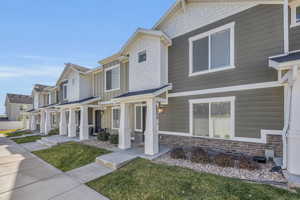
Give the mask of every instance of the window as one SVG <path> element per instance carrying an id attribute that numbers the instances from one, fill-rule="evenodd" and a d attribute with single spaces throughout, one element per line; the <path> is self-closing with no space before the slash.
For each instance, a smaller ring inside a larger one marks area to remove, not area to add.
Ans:
<path id="1" fill-rule="evenodd" d="M 120 108 L 112 108 L 112 129 L 119 129 L 120 127 Z"/>
<path id="2" fill-rule="evenodd" d="M 118 65 L 105 70 L 105 87 L 106 91 L 111 91 L 120 89 L 120 66 Z"/>
<path id="3" fill-rule="evenodd" d="M 141 51 L 143 52 L 139 52 L 138 55 L 138 63 L 141 63 L 146 61 L 147 60 L 147 56 L 146 51 Z"/>
<path id="4" fill-rule="evenodd" d="M 88 125 L 92 125 L 93 123 L 93 108 L 88 108 Z"/>
<path id="5" fill-rule="evenodd" d="M 63 99 L 66 100 L 67 98 L 67 84 L 65 84 L 67 83 L 63 84 Z"/>
<path id="6" fill-rule="evenodd" d="M 207 137 L 225 139 L 230 139 L 234 137 L 234 103 L 235 97 L 226 97 L 224 98 L 200 99 L 194 100 L 190 100 L 190 134 L 194 136 L 203 137 Z"/>
<path id="7" fill-rule="evenodd" d="M 291 3 L 290 2 L 291 12 L 291 27 L 300 26 L 300 2 L 295 1 Z"/>
<path id="8" fill-rule="evenodd" d="M 234 68 L 234 22 L 210 31 L 193 37 L 189 39 L 190 51 L 189 49 L 190 57 L 190 64 L 189 75 L 193 76 L 222 70 Z"/>
<path id="9" fill-rule="evenodd" d="M 138 104 L 140 105 L 135 105 L 135 131 L 139 132 L 143 132 L 143 131 L 145 127 L 144 128 L 145 119 L 146 109 L 146 105 Z"/>

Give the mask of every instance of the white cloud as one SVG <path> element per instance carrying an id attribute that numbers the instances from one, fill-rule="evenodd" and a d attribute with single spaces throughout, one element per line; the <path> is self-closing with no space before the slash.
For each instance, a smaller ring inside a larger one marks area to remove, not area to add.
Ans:
<path id="1" fill-rule="evenodd" d="M 14 67 L 0 66 L 0 78 L 9 78 L 28 77 L 41 77 L 45 76 L 50 77 L 54 77 L 58 78 L 63 68 L 63 67 L 52 66 L 48 66 L 30 67 Z"/>

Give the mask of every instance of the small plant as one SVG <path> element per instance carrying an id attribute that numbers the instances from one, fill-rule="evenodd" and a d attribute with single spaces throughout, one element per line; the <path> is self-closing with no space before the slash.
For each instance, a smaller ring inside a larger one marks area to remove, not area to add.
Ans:
<path id="1" fill-rule="evenodd" d="M 215 164 L 219 165 L 217 166 L 226 167 L 234 167 L 235 165 L 235 161 L 231 155 L 223 153 L 221 153 L 217 154 L 214 158 Z"/>
<path id="2" fill-rule="evenodd" d="M 103 141 L 108 141 L 110 136 L 110 134 L 105 130 L 101 130 L 100 134 L 99 132 L 97 136 L 98 140 Z"/>
<path id="3" fill-rule="evenodd" d="M 255 170 L 259 169 L 259 167 L 258 163 L 254 162 L 250 157 L 242 156 L 241 156 L 238 161 L 238 166 L 240 169 Z"/>
<path id="4" fill-rule="evenodd" d="M 111 144 L 118 144 L 119 142 L 119 135 L 117 134 L 113 134 L 109 136 L 111 137 L 109 139 Z"/>
<path id="5" fill-rule="evenodd" d="M 58 135 L 59 135 L 59 129 L 57 128 L 50 130 L 48 134 L 49 136 Z"/>
<path id="6" fill-rule="evenodd" d="M 198 147 L 196 147 L 191 150 L 191 158 L 190 158 L 192 162 L 199 163 L 208 163 L 210 162 L 208 152 L 204 150 L 205 149 Z"/>
<path id="7" fill-rule="evenodd" d="M 187 157 L 183 148 L 179 147 L 179 148 L 172 149 L 170 155 L 172 159 L 185 159 L 183 160 L 187 159 Z"/>

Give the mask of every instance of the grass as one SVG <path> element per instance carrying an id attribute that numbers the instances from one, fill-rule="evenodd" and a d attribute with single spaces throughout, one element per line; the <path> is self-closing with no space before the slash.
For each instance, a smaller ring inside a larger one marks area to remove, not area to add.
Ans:
<path id="1" fill-rule="evenodd" d="M 33 133 L 30 131 L 13 131 L 15 132 L 10 132 L 4 133 L 5 136 L 10 137 L 14 137 L 26 135 L 31 134 Z"/>
<path id="2" fill-rule="evenodd" d="M 288 192 L 288 191 L 266 185 L 247 183 L 237 179 L 228 178 L 205 173 L 200 173 L 184 168 L 154 163 L 143 159 L 138 159 L 113 173 L 87 183 L 87 185 L 102 194 L 113 200 L 293 200 L 300 199 L 300 195 Z"/>
<path id="3" fill-rule="evenodd" d="M 34 142 L 42 138 L 44 136 L 27 136 L 29 137 L 18 138 L 12 139 L 13 141 L 19 144 Z"/>
<path id="4" fill-rule="evenodd" d="M 59 169 L 65 172 L 86 165 L 95 161 L 96 157 L 109 153 L 111 152 L 106 150 L 94 147 L 81 144 L 74 142 L 67 142 L 69 143 L 60 144 L 49 149 L 32 152 L 36 155 L 45 161 Z"/>
<path id="5" fill-rule="evenodd" d="M 13 133 L 19 130 L 20 129 L 11 129 L 9 130 L 0 130 L 0 134 L 4 134 L 5 135 L 9 133 Z"/>

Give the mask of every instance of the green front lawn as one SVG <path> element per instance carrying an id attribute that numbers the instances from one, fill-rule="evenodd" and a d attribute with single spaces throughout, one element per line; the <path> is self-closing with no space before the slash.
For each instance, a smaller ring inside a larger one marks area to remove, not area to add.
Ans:
<path id="1" fill-rule="evenodd" d="M 106 150 L 94 147 L 81 144 L 74 142 L 70 142 L 68 143 L 60 144 L 49 149 L 48 149 L 32 152 L 36 155 L 50 164 L 61 170 L 65 172 L 73 169 L 78 168 L 93 162 L 95 161 L 96 157 L 109 153 L 111 152 Z"/>
<path id="2" fill-rule="evenodd" d="M 18 138 L 12 139 L 13 141 L 19 144 L 34 142 L 35 142 L 43 137 L 44 136 L 27 136 L 29 137 Z"/>
<path id="3" fill-rule="evenodd" d="M 14 137 L 26 135 L 33 134 L 31 131 L 16 131 L 14 132 L 10 132 L 4 133 L 5 136 L 10 137 Z"/>
<path id="4" fill-rule="evenodd" d="M 113 173 L 90 182 L 87 185 L 102 194 L 113 200 L 293 200 L 300 199 L 300 195 L 294 194 L 282 189 L 280 189 L 266 185 L 247 183 L 237 179 L 228 178 L 205 173 L 199 173 L 188 169 L 160 164 L 156 164 L 147 160 L 137 159 L 126 166 L 118 170 Z"/>

